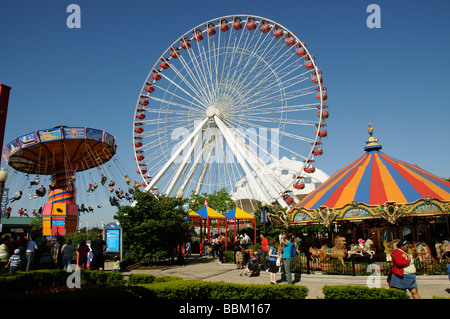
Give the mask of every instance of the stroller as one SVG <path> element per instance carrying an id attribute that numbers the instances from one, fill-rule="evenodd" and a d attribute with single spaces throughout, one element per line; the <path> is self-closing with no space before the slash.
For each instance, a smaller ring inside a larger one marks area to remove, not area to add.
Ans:
<path id="1" fill-rule="evenodd" d="M 258 257 L 252 257 L 248 263 L 246 265 L 240 274 L 241 277 L 243 275 L 251 277 L 254 276 L 259 276 L 260 274 L 260 265 Z"/>

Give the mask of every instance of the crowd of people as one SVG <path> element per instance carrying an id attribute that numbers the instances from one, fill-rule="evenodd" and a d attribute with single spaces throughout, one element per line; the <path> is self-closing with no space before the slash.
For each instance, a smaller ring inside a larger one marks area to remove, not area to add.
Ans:
<path id="1" fill-rule="evenodd" d="M 107 245 L 99 233 L 96 239 L 89 244 L 82 240 L 77 247 L 73 247 L 71 238 L 64 242 L 62 237 L 58 237 L 54 243 L 49 243 L 45 237 L 32 238 L 28 239 L 23 236 L 17 238 L 13 238 L 8 235 L 2 237 L 0 245 L 0 262 L 5 264 L 4 269 L 8 269 L 9 273 L 13 273 L 20 270 L 25 271 L 35 270 L 40 268 L 44 252 L 50 253 L 51 261 L 46 263 L 45 267 L 60 269 L 68 269 L 72 268 L 75 252 L 78 256 L 76 264 L 81 269 L 91 269 L 95 270 L 104 269 L 104 255 Z"/>

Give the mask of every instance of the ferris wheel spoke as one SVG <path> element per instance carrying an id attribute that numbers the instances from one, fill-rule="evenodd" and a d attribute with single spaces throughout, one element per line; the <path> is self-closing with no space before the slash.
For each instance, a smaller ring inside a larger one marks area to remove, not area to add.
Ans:
<path id="1" fill-rule="evenodd" d="M 277 147 L 279 148 L 290 152 L 297 156 L 299 156 L 305 159 L 307 159 L 306 157 L 299 153 L 294 151 L 295 150 L 290 149 L 279 143 L 277 143 L 275 139 L 268 140 L 268 139 L 260 135 L 257 137 L 261 138 L 267 142 L 271 143 L 273 147 Z M 281 135 L 284 135 L 290 137 L 292 137 L 287 135 L 293 135 L 293 138 L 305 142 L 312 142 L 313 140 L 302 137 L 289 133 L 285 133 L 281 131 L 276 132 Z M 228 118 L 227 122 L 230 122 L 234 124 L 233 126 L 239 128 L 241 128 L 244 132 L 246 128 L 246 126 L 239 125 L 239 122 L 234 121 L 230 121 Z M 271 130 L 268 127 L 255 124 L 252 124 L 253 127 L 260 129 L 267 130 Z"/>
<path id="2" fill-rule="evenodd" d="M 292 65 L 289 65 L 284 68 L 286 69 L 291 68 L 291 70 L 283 74 L 282 72 L 277 72 L 277 77 L 276 79 L 278 83 L 282 82 L 285 90 L 295 85 L 297 85 L 310 78 L 305 76 L 309 72 L 305 72 L 293 77 L 289 78 L 283 82 L 283 80 L 293 72 L 302 67 L 296 67 L 292 68 Z M 254 77 L 253 80 L 248 83 L 246 87 L 247 89 L 247 86 L 253 88 L 250 90 L 244 90 L 245 93 L 243 97 L 242 97 L 244 101 L 249 100 L 252 96 L 245 98 L 251 93 L 255 93 L 252 95 L 260 94 L 271 89 L 271 87 L 267 88 L 267 82 L 270 82 L 270 78 L 274 76 L 268 73 L 266 76 L 258 80 L 257 76 Z M 257 90 L 260 86 L 266 87 L 261 91 Z M 257 80 L 259 81 L 256 83 L 252 83 Z"/>
<path id="3" fill-rule="evenodd" d="M 193 100 L 197 102 L 197 107 L 202 107 L 202 105 L 204 109 L 207 104 L 206 100 L 202 100 L 202 94 L 197 91 L 192 85 L 181 73 L 177 73 L 177 69 L 173 66 L 172 69 L 186 86 L 195 94 L 193 95 L 189 92 L 182 86 L 177 83 L 169 77 L 164 77 L 168 81 L 178 89 L 185 93 L 185 94 Z M 171 95 L 179 97 L 179 96 L 174 94 L 173 92 L 158 86 L 161 90 Z M 184 100 L 191 103 L 193 102 L 182 98 Z"/>
<path id="4" fill-rule="evenodd" d="M 174 97 L 183 101 L 190 105 L 192 105 L 190 108 L 192 110 L 200 109 L 204 109 L 205 105 L 202 101 L 195 98 L 188 92 L 181 88 L 181 87 L 173 84 L 188 96 L 192 99 L 188 99 L 177 94 L 175 94 L 173 90 L 169 90 L 168 88 L 158 87 L 157 88 L 161 90 L 161 91 L 165 93 L 164 95 L 168 95 L 173 98 Z M 175 83 L 171 80 L 170 81 L 171 83 Z M 188 108 L 187 106 L 186 106 L 185 104 L 186 108 Z"/>
<path id="5" fill-rule="evenodd" d="M 297 112 L 306 111 L 317 110 L 317 103 L 311 103 L 309 104 L 285 105 L 286 106 L 274 106 L 270 103 L 268 108 L 262 107 L 255 107 L 253 111 L 252 109 L 252 114 L 258 115 L 273 114 L 278 114 L 283 111 L 284 112 Z"/>
<path id="6" fill-rule="evenodd" d="M 204 80 L 206 75 L 202 73 L 202 68 L 199 61 L 198 62 L 199 57 L 194 54 L 192 48 L 187 50 L 189 58 L 191 62 L 192 66 L 190 67 L 188 62 L 185 60 L 182 54 L 179 59 L 190 78 L 192 82 L 196 87 L 195 91 L 197 92 L 198 96 L 202 96 L 202 101 L 203 99 L 205 105 L 210 105 L 210 98 L 208 94 L 207 95 L 208 89 L 207 91 L 208 83 Z M 194 69 L 195 73 L 191 71 Z"/>
<path id="7" fill-rule="evenodd" d="M 238 86 L 238 90 L 244 92 L 251 86 L 254 79 L 257 78 L 262 74 L 270 70 L 273 75 L 277 71 L 273 67 L 269 67 L 269 63 L 273 63 L 279 60 L 281 60 L 287 55 L 285 51 L 284 53 L 277 57 L 275 61 L 270 61 L 272 60 L 267 61 L 263 60 L 268 56 L 259 57 L 258 55 L 258 60 L 253 67 L 244 74 L 244 68 L 240 76 L 237 80 L 239 80 L 236 82 L 241 84 Z M 257 68 L 262 62 L 265 65 L 255 74 L 252 72 L 257 69 Z M 280 47 L 279 50 L 274 52 L 274 58 L 282 51 L 282 47 Z M 250 76 L 254 76 L 252 81 L 246 81 Z M 246 75 L 242 80 L 241 77 L 241 76 Z M 251 53 L 256 56 L 257 56 L 255 52 Z M 272 53 L 269 50 L 268 53 Z"/>

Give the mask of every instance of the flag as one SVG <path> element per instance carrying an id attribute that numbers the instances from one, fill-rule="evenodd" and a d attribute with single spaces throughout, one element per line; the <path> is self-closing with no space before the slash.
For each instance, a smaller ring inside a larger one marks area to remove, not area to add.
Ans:
<path id="1" fill-rule="evenodd" d="M 208 202 L 206 197 L 205 200 L 204 205 L 207 206 L 208 206 Z"/>

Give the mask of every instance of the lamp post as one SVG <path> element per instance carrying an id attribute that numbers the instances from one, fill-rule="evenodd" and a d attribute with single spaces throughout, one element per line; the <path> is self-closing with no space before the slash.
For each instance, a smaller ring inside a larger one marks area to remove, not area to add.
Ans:
<path id="1" fill-rule="evenodd" d="M 5 182 L 7 181 L 8 175 L 5 169 L 3 168 L 1 168 L 0 173 L 0 203 L 4 204 L 3 203 L 3 193 Z M 2 205 L 1 204 L 0 209 L 0 213 L 1 211 L 0 218 L 3 213 L 2 209 L 1 207 L 4 205 Z"/>
<path id="2" fill-rule="evenodd" d="M 177 259 L 177 263 L 183 265 L 184 265 L 185 261 L 184 263 L 183 250 L 183 241 L 179 246 Z M 184 193 L 182 189 L 180 188 L 177 192 L 175 196 L 178 201 L 178 208 L 180 204 L 181 202 L 182 204 L 182 199 L 184 195 Z"/>

